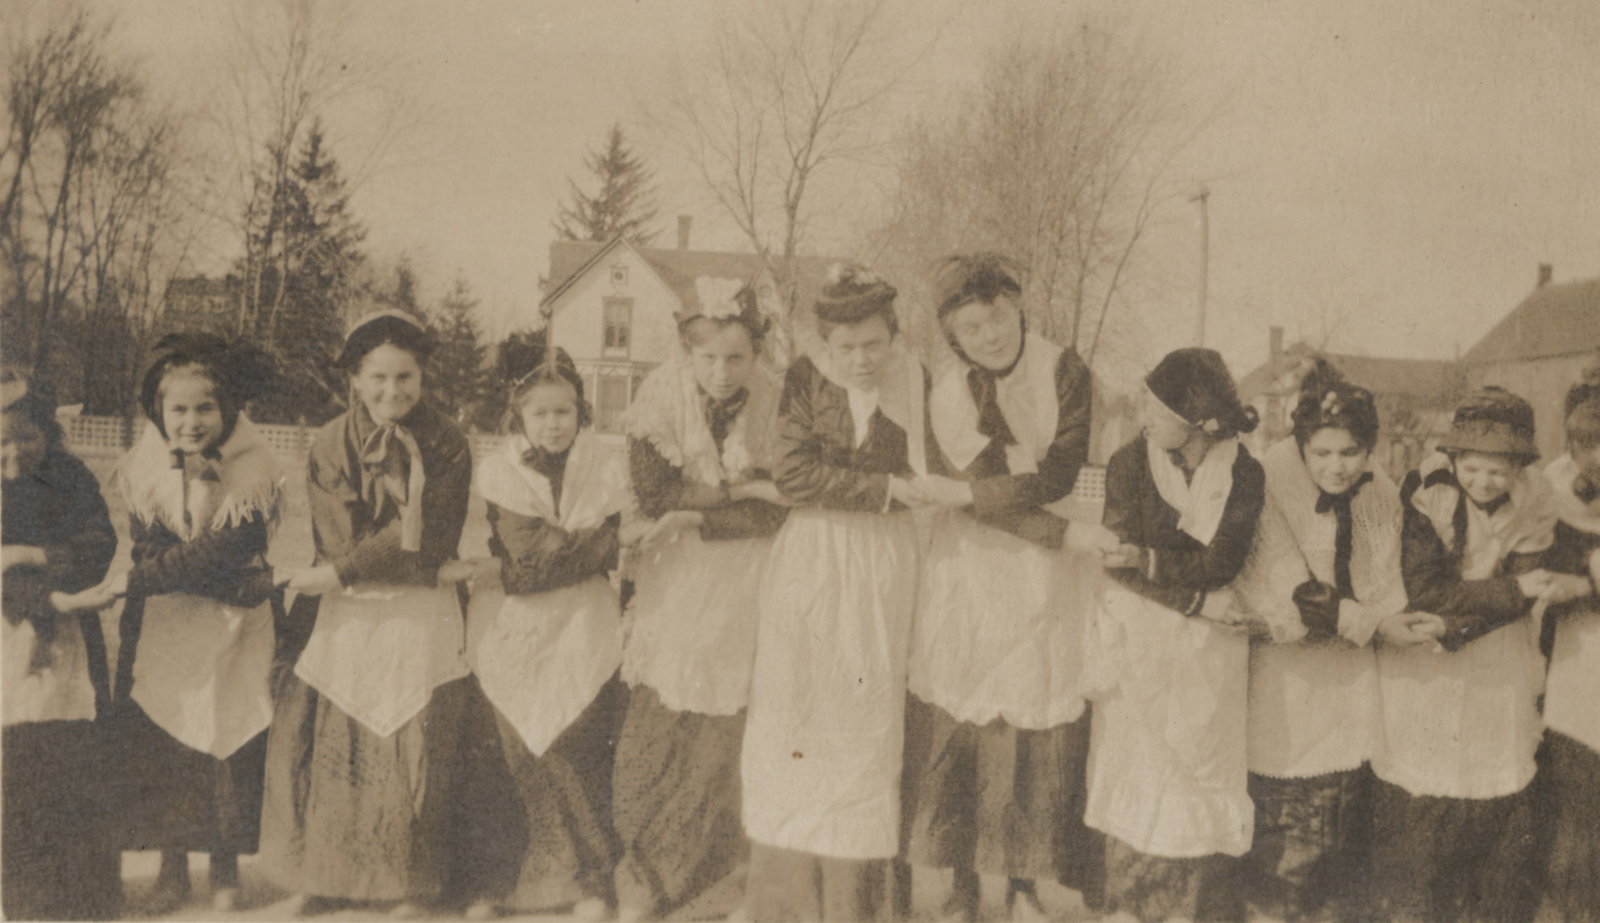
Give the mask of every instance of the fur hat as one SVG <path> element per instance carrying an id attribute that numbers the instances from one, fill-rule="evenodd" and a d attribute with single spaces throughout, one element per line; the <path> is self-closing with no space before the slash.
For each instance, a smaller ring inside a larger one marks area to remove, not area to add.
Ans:
<path id="1" fill-rule="evenodd" d="M 1018 265 L 1002 254 L 991 252 L 952 255 L 941 260 L 936 269 L 935 304 L 940 318 L 965 305 L 976 301 L 988 303 L 1003 295 L 1017 297 L 1021 295 L 1022 289 L 1017 277 L 1021 274 Z"/>
<path id="2" fill-rule="evenodd" d="M 1213 438 L 1225 438 L 1254 430 L 1258 420 L 1257 412 L 1239 401 L 1232 377 L 1219 353 L 1206 348 L 1182 348 L 1167 354 L 1145 378 L 1146 386 L 1166 407 Z"/>
<path id="3" fill-rule="evenodd" d="M 416 318 L 402 311 L 387 309 L 368 313 L 355 321 L 346 334 L 342 348 L 335 362 L 336 366 L 348 372 L 355 372 L 363 358 L 374 349 L 386 343 L 395 345 L 413 354 L 420 363 L 430 355 L 435 345 L 433 335 Z"/>
<path id="4" fill-rule="evenodd" d="M 1530 463 L 1539 457 L 1534 441 L 1534 411 L 1527 401 L 1499 386 L 1486 386 L 1469 394 L 1455 410 L 1450 431 L 1439 440 L 1438 448 L 1448 453 L 1470 452 L 1514 457 L 1521 464 Z"/>

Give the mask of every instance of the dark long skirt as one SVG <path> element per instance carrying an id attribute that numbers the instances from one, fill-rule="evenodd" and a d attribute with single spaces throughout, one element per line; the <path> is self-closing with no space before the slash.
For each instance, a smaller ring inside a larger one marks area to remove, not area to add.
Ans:
<path id="1" fill-rule="evenodd" d="M 1204 923 L 1241 920 L 1245 916 L 1237 891 L 1239 858 L 1218 854 L 1195 858 L 1164 858 L 1145 854 L 1109 835 L 1104 842 L 1105 868 L 1104 912 L 1109 913 L 1126 913 L 1148 923 L 1180 918 Z"/>
<path id="2" fill-rule="evenodd" d="M 618 745 L 613 790 L 615 826 L 624 850 L 615 875 L 618 905 L 644 911 L 652 916 L 691 919 L 723 918 L 739 908 L 750 851 L 740 820 L 741 792 L 738 778 L 745 715 L 715 716 L 669 710 L 649 686 L 632 687 Z"/>
<path id="3" fill-rule="evenodd" d="M 1488 921 L 1514 923 L 1531 919 L 1535 910 L 1533 817 L 1534 801 L 1531 788 L 1509 796 L 1482 800 L 1416 796 L 1380 779 L 1374 783 L 1370 914 L 1377 919 L 1410 921 Z"/>
<path id="4" fill-rule="evenodd" d="M 453 782 L 464 746 L 463 730 L 476 687 L 468 677 L 438 686 L 424 710 L 388 737 L 377 736 L 291 673 L 282 679 L 267 748 L 261 867 L 280 886 L 302 894 L 367 901 L 430 900 L 443 895 L 450 882 L 457 824 Z"/>
<path id="5" fill-rule="evenodd" d="M 622 848 L 611 825 L 612 767 L 617 737 L 627 704 L 627 688 L 613 676 L 584 711 L 560 735 L 542 756 L 533 756 L 517 731 L 485 701 L 498 737 L 495 758 L 474 761 L 464 772 L 469 783 L 462 796 L 474 802 L 466 810 L 470 860 L 466 873 L 468 897 L 509 909 L 525 911 L 550 910 L 587 898 L 612 901 L 611 878 Z"/>
<path id="6" fill-rule="evenodd" d="M 0 768 L 3 808 L 3 848 L 0 852 L 0 904 L 7 920 L 115 919 L 121 910 L 120 852 L 112 838 L 106 783 L 107 752 L 101 728 L 89 721 L 50 721 L 6 726 L 3 732 L 3 764 Z"/>
<path id="7" fill-rule="evenodd" d="M 1568 921 L 1600 921 L 1600 755 L 1581 743 L 1556 731 L 1547 731 L 1540 765 L 1541 823 L 1547 843 L 1543 867 L 1543 911 L 1540 917 Z"/>
<path id="8" fill-rule="evenodd" d="M 133 667 L 142 626 L 143 600 L 130 600 L 121 617 L 115 693 L 107 723 L 116 775 L 111 787 L 116 794 L 115 828 L 119 848 L 126 850 L 160 849 L 247 854 L 258 850 L 263 796 L 263 778 L 267 733 L 257 735 L 224 760 L 182 744 L 151 719 L 133 699 Z"/>
<path id="9" fill-rule="evenodd" d="M 912 864 L 970 869 L 983 873 L 1038 880 L 1056 880 L 1085 894 L 1086 901 L 1098 896 L 1102 860 L 1100 835 L 1083 825 L 1090 716 L 1046 730 L 1020 730 L 998 719 L 982 726 L 961 722 L 941 708 L 908 695 L 904 798 L 909 827 L 906 839 L 907 858 Z"/>
<path id="10" fill-rule="evenodd" d="M 890 859 L 860 860 L 826 857 L 752 842 L 750 849 L 750 871 L 746 885 L 745 918 L 758 923 L 793 923 L 883 921 L 909 917 L 911 875 L 907 866 Z"/>
<path id="11" fill-rule="evenodd" d="M 1366 768 L 1299 779 L 1283 779 L 1251 774 L 1248 788 L 1256 807 L 1253 847 L 1243 862 L 1242 885 L 1246 897 L 1259 913 L 1281 920 L 1342 919 L 1358 913 L 1362 886 L 1361 874 L 1370 838 L 1370 804 L 1372 777 Z"/>

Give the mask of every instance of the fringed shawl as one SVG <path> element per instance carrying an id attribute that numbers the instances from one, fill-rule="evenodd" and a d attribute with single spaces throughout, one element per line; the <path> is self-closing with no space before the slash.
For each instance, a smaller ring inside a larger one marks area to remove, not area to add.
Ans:
<path id="1" fill-rule="evenodd" d="M 649 374 L 624 419 L 628 436 L 648 442 L 668 462 L 682 469 L 687 479 L 711 486 L 753 480 L 756 472 L 770 472 L 774 464 L 781 383 L 763 367 L 757 365 L 745 385 L 749 397 L 730 426 L 719 453 L 704 411 L 705 397 L 684 357 L 676 356 Z"/>
<path id="2" fill-rule="evenodd" d="M 161 524 L 187 542 L 202 533 L 237 526 L 260 514 L 270 525 L 274 524 L 284 479 L 273 452 L 250 421 L 241 414 L 230 437 L 213 453 L 185 453 L 183 469 L 174 468 L 174 453 L 154 424 L 148 422 L 135 446 L 119 463 L 114 477 L 132 515 L 145 524 Z"/>

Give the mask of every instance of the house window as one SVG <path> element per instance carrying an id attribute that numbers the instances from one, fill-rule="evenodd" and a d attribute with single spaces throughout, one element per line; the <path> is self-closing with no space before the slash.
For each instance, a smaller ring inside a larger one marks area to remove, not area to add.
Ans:
<path id="1" fill-rule="evenodd" d="M 623 432 L 623 416 L 629 401 L 629 378 L 621 375 L 607 375 L 603 374 L 598 377 L 598 392 L 596 406 L 596 425 L 601 432 L 618 433 Z"/>
<path id="2" fill-rule="evenodd" d="M 621 297 L 608 297 L 603 300 L 603 354 L 607 357 L 627 357 L 631 336 L 631 322 L 633 299 Z"/>

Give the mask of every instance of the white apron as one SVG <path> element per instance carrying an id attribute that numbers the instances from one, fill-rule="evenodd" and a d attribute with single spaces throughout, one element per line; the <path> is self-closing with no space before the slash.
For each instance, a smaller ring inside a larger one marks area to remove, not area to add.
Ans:
<path id="1" fill-rule="evenodd" d="M 295 668 L 296 676 L 379 737 L 390 736 L 424 709 L 436 688 L 469 673 L 463 654 L 463 618 L 454 585 L 431 587 L 368 584 L 322 597 L 313 633 Z"/>
<path id="2" fill-rule="evenodd" d="M 657 551 L 647 551 L 634 567 L 635 595 L 628 608 L 622 677 L 631 685 L 645 685 L 656 691 L 667 709 L 722 716 L 734 715 L 747 705 L 755 652 L 759 589 L 762 570 L 774 544 L 770 538 L 704 541 L 695 530 L 685 530 L 676 541 Z"/>
<path id="3" fill-rule="evenodd" d="M 1099 691 L 1092 725 L 1085 823 L 1149 855 L 1187 859 L 1214 854 L 1244 855 L 1252 843 L 1254 807 L 1247 791 L 1246 718 L 1249 639 L 1198 617 L 1189 618 L 1123 588 L 1105 591 L 1090 645 Z"/>
<path id="4" fill-rule="evenodd" d="M 142 627 L 134 663 L 132 697 L 152 721 L 183 744 L 222 760 L 269 727 L 272 711 L 269 674 L 275 646 L 271 604 L 264 603 L 249 609 L 229 606 L 215 600 L 186 594 L 163 594 L 145 599 Z"/>
<path id="5" fill-rule="evenodd" d="M 908 680 L 911 693 L 962 721 L 982 726 L 998 718 L 1019 729 L 1042 730 L 1076 720 L 1084 711 L 1082 672 L 1084 634 L 1102 576 L 1098 562 L 1078 551 L 1046 549 L 956 511 L 941 511 L 933 517 L 929 550 L 913 626 Z M 1006 447 L 1008 470 L 1012 475 L 1035 473 L 1053 441 L 1059 420 L 1055 375 L 1063 349 L 1029 334 L 1016 369 L 996 382 L 998 405 L 1017 442 Z M 965 469 L 991 441 L 977 430 L 979 413 L 967 384 L 967 365 L 953 362 L 935 383 L 931 396 L 932 431 L 941 449 L 958 469 Z"/>
<path id="6" fill-rule="evenodd" d="M 37 635 L 32 623 L 25 619 L 14 624 L 8 620 L 0 620 L 0 655 L 3 672 L 3 694 L 0 698 L 0 722 L 5 726 L 30 722 L 92 720 L 96 717 L 94 691 L 88 668 L 88 658 L 80 624 L 76 617 L 61 617 L 57 621 L 50 665 L 33 672 L 28 670 Z"/>
<path id="7" fill-rule="evenodd" d="M 476 584 L 469 609 L 468 658 L 487 698 L 512 725 L 535 756 L 542 755 L 591 702 L 621 663 L 620 598 L 605 577 L 596 575 L 577 584 L 546 592 L 507 596 L 493 579 Z M 626 484 L 619 455 L 609 450 L 586 431 L 579 435 L 568 455 L 558 515 L 549 481 L 520 460 L 529 445 L 524 436 L 508 439 L 504 448 L 485 461 L 479 472 L 479 489 L 486 500 L 519 515 L 540 518 L 572 531 L 597 527 L 626 504 Z"/>

